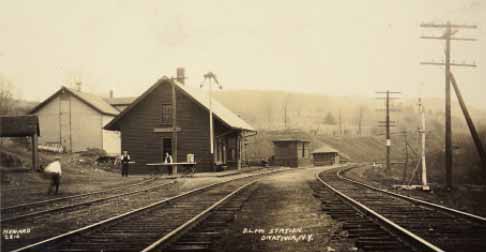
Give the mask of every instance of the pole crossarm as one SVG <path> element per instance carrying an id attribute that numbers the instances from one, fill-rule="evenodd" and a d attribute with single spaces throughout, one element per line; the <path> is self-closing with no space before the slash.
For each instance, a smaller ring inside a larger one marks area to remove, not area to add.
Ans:
<path id="1" fill-rule="evenodd" d="M 456 24 L 445 23 L 445 24 L 426 23 L 425 23 L 421 23 L 420 27 L 425 28 L 449 28 L 447 27 L 453 28 L 472 29 L 476 29 L 479 27 L 476 25 Z"/>
<path id="2" fill-rule="evenodd" d="M 476 67 L 478 66 L 474 63 L 471 64 L 467 63 L 449 63 L 449 66 L 469 67 Z M 428 65 L 445 66 L 446 64 L 447 63 L 438 62 L 420 62 L 421 65 Z"/>
<path id="3" fill-rule="evenodd" d="M 452 40 L 469 41 L 477 41 L 477 39 L 475 38 L 467 38 L 453 37 L 449 37 L 446 35 L 444 36 L 439 36 L 441 37 L 433 36 L 422 36 L 419 38 L 424 39 L 429 39 L 444 40 L 448 40 L 446 39 Z"/>

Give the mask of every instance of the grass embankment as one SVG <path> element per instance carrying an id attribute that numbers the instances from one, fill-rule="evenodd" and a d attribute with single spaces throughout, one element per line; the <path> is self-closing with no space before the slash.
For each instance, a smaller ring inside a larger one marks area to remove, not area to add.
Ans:
<path id="1" fill-rule="evenodd" d="M 1 151 L 6 153 L 7 151 L 22 163 L 23 172 L 10 172 L 8 168 L 3 168 L 1 172 L 1 191 L 0 195 L 2 208 L 8 206 L 15 205 L 27 202 L 47 199 L 55 197 L 65 196 L 102 190 L 142 180 L 142 176 L 131 176 L 122 179 L 117 169 L 108 169 L 99 167 L 95 162 L 98 156 L 91 153 L 59 154 L 41 153 L 41 164 L 45 165 L 57 157 L 61 158 L 62 172 L 60 194 L 56 196 L 46 194 L 50 181 L 38 171 L 31 171 L 30 151 L 20 146 L 11 146 L 7 147 L 3 146 Z"/>

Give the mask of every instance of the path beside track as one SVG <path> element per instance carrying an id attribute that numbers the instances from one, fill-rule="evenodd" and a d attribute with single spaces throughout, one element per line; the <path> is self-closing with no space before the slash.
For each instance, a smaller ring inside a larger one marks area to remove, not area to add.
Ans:
<path id="1" fill-rule="evenodd" d="M 336 249 L 336 245 L 350 250 L 353 245 L 345 241 L 338 244 L 333 240 L 338 238 L 340 231 L 339 226 L 325 213 L 321 211 L 321 202 L 313 196 L 313 192 L 309 185 L 315 181 L 314 172 L 327 168 L 300 168 L 264 179 L 258 183 L 258 187 L 249 198 L 240 211 L 236 213 L 235 219 L 224 231 L 221 236 L 225 238 L 217 240 L 210 247 L 210 251 L 327 251 L 328 246 L 331 250 Z"/>

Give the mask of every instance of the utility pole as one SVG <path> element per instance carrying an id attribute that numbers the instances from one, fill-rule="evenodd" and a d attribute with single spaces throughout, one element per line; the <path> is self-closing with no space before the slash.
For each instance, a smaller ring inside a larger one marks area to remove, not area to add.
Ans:
<path id="1" fill-rule="evenodd" d="M 209 98 L 209 122 L 210 130 L 209 128 L 210 148 L 210 162 L 211 170 L 214 171 L 215 156 L 214 153 L 214 134 L 213 123 L 212 102 L 212 84 L 213 84 L 211 80 L 213 80 L 215 85 L 217 85 L 219 89 L 222 89 L 222 87 L 219 83 L 217 79 L 215 74 L 211 72 L 207 72 L 209 73 L 204 74 L 204 81 L 208 80 Z M 204 82 L 200 85 L 201 89 L 204 85 Z"/>
<path id="2" fill-rule="evenodd" d="M 421 117 L 421 127 L 419 130 L 419 132 L 421 136 L 421 154 L 422 174 L 421 178 L 422 180 L 422 190 L 427 191 L 431 190 L 430 189 L 430 188 L 427 181 L 427 177 L 426 156 L 426 133 L 425 114 L 425 110 L 420 97 L 418 103 L 418 104 Z"/>
<path id="3" fill-rule="evenodd" d="M 450 76 L 449 75 L 451 66 L 475 67 L 475 64 L 461 64 L 451 63 L 450 56 L 450 44 L 451 40 L 468 41 L 476 41 L 472 38 L 463 38 L 453 37 L 454 34 L 458 32 L 458 29 L 476 29 L 477 25 L 466 25 L 452 24 L 448 22 L 445 24 L 423 23 L 419 27 L 426 28 L 433 28 L 446 29 L 441 37 L 429 36 L 421 36 L 422 39 L 430 39 L 445 40 L 445 63 L 429 62 L 421 62 L 422 65 L 434 65 L 445 66 L 445 151 L 446 157 L 445 161 L 446 179 L 446 185 L 449 190 L 452 188 L 452 168 L 453 162 L 452 143 L 451 108 Z"/>
<path id="4" fill-rule="evenodd" d="M 178 159 L 178 142 L 177 121 L 177 103 L 176 96 L 177 98 L 176 91 L 176 85 L 174 80 L 172 78 L 171 83 L 171 90 L 172 110 L 172 137 L 173 141 L 172 146 L 172 152 L 173 162 L 177 163 Z M 172 173 L 177 176 L 177 165 L 175 165 L 174 164 Z"/>
<path id="5" fill-rule="evenodd" d="M 465 117 L 469 129 L 477 150 L 480 157 L 482 168 L 486 170 L 486 153 L 484 149 L 483 145 L 470 115 L 467 108 L 454 76 L 451 72 L 450 77 L 452 85 L 453 86 L 461 108 Z"/>
<path id="6" fill-rule="evenodd" d="M 385 135 L 386 137 L 386 166 L 385 171 L 388 172 L 391 170 L 390 158 L 391 148 L 391 143 L 390 128 L 395 125 L 391 124 L 395 122 L 390 120 L 390 112 L 395 111 L 397 110 L 390 109 L 390 100 L 393 99 L 397 99 L 396 97 L 392 97 L 389 95 L 396 94 L 400 94 L 400 92 L 393 92 L 388 90 L 384 92 L 375 92 L 378 94 L 385 94 L 385 121 L 381 121 L 378 123 L 384 123 L 385 125 L 384 124 L 386 131 Z M 383 97 L 379 97 L 378 99 L 383 99 Z"/>

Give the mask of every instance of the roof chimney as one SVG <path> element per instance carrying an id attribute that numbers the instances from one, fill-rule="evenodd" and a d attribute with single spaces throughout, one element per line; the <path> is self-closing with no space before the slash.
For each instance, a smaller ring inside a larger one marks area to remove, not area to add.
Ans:
<path id="1" fill-rule="evenodd" d="M 176 79 L 179 83 L 184 84 L 185 84 L 185 69 L 182 67 L 178 67 L 176 70 Z"/>
<path id="2" fill-rule="evenodd" d="M 111 90 L 109 92 L 109 98 L 114 98 L 114 92 L 115 91 Z"/>

